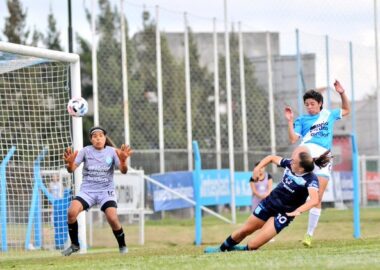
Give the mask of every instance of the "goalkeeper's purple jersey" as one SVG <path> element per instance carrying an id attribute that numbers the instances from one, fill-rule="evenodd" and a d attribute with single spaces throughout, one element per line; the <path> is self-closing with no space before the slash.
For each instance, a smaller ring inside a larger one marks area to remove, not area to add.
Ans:
<path id="1" fill-rule="evenodd" d="M 97 191 L 114 190 L 114 180 L 113 182 L 114 166 L 119 167 L 119 159 L 113 147 L 107 146 L 103 150 L 98 150 L 91 145 L 87 146 L 80 150 L 75 160 L 75 165 L 80 165 L 80 163 L 84 162 L 83 171 L 83 178 L 81 186 L 80 191 Z"/>

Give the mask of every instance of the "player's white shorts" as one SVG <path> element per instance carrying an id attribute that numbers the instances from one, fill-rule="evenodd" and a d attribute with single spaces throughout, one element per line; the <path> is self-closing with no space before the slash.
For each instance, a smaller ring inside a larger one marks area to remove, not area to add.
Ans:
<path id="1" fill-rule="evenodd" d="M 327 178 L 328 181 L 331 177 L 332 165 L 332 158 L 331 161 L 325 167 L 321 168 L 319 168 L 316 164 L 313 172 L 318 176 L 320 176 L 326 178 Z M 327 151 L 329 149 L 326 149 L 318 145 L 311 143 L 307 143 L 303 145 L 306 146 L 309 150 L 312 157 L 314 158 L 318 157 Z"/>
<path id="2" fill-rule="evenodd" d="M 106 190 L 104 191 L 80 191 L 78 195 L 75 197 L 79 197 L 82 199 L 88 204 L 88 208 L 90 208 L 95 205 L 97 204 L 102 208 L 104 204 L 110 201 L 114 201 L 116 205 L 117 200 L 116 195 L 114 190 Z"/>

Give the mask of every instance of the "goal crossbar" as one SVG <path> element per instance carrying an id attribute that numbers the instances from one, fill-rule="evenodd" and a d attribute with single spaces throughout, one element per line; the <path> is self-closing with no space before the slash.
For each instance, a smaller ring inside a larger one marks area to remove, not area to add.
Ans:
<path id="1" fill-rule="evenodd" d="M 75 63 L 79 61 L 79 55 L 72 53 L 68 53 L 57 51 L 50 50 L 41 48 L 31 47 L 23 45 L 9 43 L 0 41 L 0 51 L 3 51 L 16 54 L 29 56 L 41 58 L 45 58 L 58 61 L 73 63 Z"/>

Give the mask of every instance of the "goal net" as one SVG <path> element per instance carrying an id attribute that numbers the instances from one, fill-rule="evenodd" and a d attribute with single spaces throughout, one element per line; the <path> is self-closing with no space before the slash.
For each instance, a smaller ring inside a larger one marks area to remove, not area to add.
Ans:
<path id="1" fill-rule="evenodd" d="M 74 120 L 72 125 L 66 107 L 72 89 L 71 85 L 78 85 L 79 76 L 72 71 L 78 72 L 79 59 L 77 55 L 0 42 L 0 136 L 1 140 L 0 149 L 0 158 L 1 162 L 0 175 L 0 252 L 17 250 L 55 250 L 63 248 L 68 238 L 67 229 L 67 209 L 74 191 L 71 176 L 64 168 L 64 163 L 62 157 L 65 148 L 73 145 L 71 133 L 71 125 L 75 134 L 81 134 L 81 120 Z M 73 144 L 76 150 L 81 143 L 80 139 Z M 80 93 L 80 87 L 76 94 Z"/>

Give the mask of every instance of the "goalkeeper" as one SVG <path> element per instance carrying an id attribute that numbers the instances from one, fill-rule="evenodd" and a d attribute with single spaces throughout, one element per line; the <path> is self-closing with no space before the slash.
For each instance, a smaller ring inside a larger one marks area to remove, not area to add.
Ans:
<path id="1" fill-rule="evenodd" d="M 78 228 L 77 217 L 82 210 L 87 210 L 95 204 L 99 204 L 100 208 L 104 213 L 113 231 L 118 243 L 120 253 L 127 253 L 128 251 L 125 241 L 124 232 L 117 215 L 117 206 L 115 190 L 113 178 L 114 171 L 114 167 L 118 167 L 124 175 L 127 171 L 127 159 L 131 156 L 132 152 L 129 146 L 122 145 L 120 149 L 114 149 L 114 145 L 106 135 L 106 130 L 100 127 L 94 127 L 90 129 L 89 134 L 91 145 L 85 147 L 79 151 L 73 152 L 69 146 L 64 153 L 64 158 L 68 172 L 72 173 L 83 161 L 83 179 L 79 193 L 72 201 L 68 211 L 68 228 L 71 241 L 71 246 L 63 251 L 61 255 L 68 256 L 80 249 L 78 237 Z"/>
<path id="2" fill-rule="evenodd" d="M 324 167 L 329 162 L 330 158 L 327 151 L 318 158 L 313 159 L 305 146 L 299 146 L 293 151 L 291 159 L 285 159 L 278 156 L 274 156 L 270 155 L 264 158 L 253 170 L 253 180 L 257 182 L 260 170 L 267 166 L 268 164 L 273 163 L 285 168 L 282 181 L 277 186 L 254 210 L 252 215 L 248 219 L 243 226 L 235 231 L 218 247 L 206 247 L 204 253 L 210 253 L 230 251 L 243 251 L 256 250 L 273 238 L 277 234 L 281 232 L 295 217 L 315 206 L 319 202 L 318 195 L 319 184 L 317 176 L 312 172 L 314 168 L 314 162 L 317 166 Z M 260 229 L 259 233 L 244 246 L 238 245 L 245 237 Z M 306 201 L 309 195 L 310 199 Z"/>

